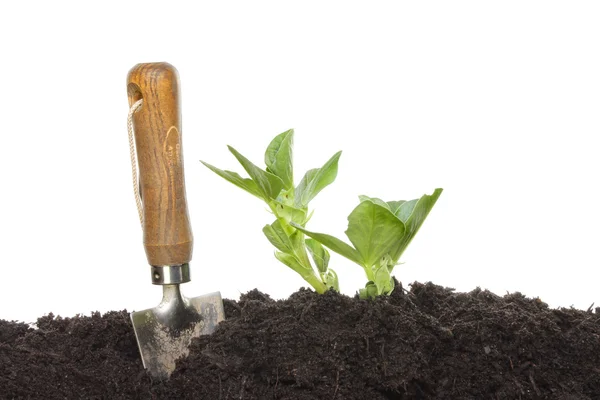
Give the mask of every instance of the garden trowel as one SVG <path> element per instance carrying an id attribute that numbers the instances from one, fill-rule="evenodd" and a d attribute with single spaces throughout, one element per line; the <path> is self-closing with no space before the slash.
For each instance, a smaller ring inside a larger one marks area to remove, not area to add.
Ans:
<path id="1" fill-rule="evenodd" d="M 193 239 L 188 215 L 184 179 L 179 102 L 179 80 L 177 70 L 168 63 L 149 63 L 135 65 L 128 73 L 127 88 L 130 107 L 142 100 L 141 104 L 132 117 L 139 169 L 139 186 L 142 205 L 144 245 L 151 272 L 152 284 L 163 286 L 163 299 L 157 307 L 131 313 L 131 318 L 144 366 L 152 376 L 163 379 L 168 378 L 175 368 L 175 360 L 188 355 L 190 342 L 195 337 L 212 332 L 224 317 L 224 309 L 220 293 L 216 292 L 193 298 L 185 298 L 180 291 L 180 284 L 190 281 L 189 263 L 192 255 Z"/>

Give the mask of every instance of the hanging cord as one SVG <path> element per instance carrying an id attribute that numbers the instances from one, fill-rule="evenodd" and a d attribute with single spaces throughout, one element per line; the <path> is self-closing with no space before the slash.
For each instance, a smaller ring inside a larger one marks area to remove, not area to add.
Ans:
<path id="1" fill-rule="evenodd" d="M 143 229 L 143 212 L 140 192 L 139 189 L 139 181 L 137 169 L 137 163 L 134 140 L 133 129 L 133 115 L 142 105 L 144 99 L 140 99 L 132 105 L 129 111 L 128 116 L 127 124 L 129 140 L 130 154 L 132 171 L 132 175 L 134 194 L 139 216 L 140 222 Z"/>

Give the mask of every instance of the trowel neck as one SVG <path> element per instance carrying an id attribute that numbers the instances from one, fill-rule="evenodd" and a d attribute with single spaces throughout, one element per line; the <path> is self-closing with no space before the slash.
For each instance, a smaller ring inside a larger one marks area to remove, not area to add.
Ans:
<path id="1" fill-rule="evenodd" d="M 168 305 L 169 308 L 177 308 L 179 304 L 186 305 L 186 300 L 182 294 L 180 288 L 179 284 L 168 284 L 162 285 L 163 291 L 163 296 L 161 301 L 161 305 Z"/>

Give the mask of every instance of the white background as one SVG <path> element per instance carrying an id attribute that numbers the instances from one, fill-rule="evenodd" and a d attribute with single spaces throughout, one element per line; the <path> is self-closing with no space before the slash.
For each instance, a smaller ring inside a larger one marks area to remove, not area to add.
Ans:
<path id="1" fill-rule="evenodd" d="M 429 281 L 465 292 L 480 286 L 500 294 L 517 290 L 557 306 L 584 308 L 600 300 L 598 282 L 600 267 L 600 207 L 598 137 L 600 122 L 600 7 L 597 2 L 514 1 L 372 2 L 152 2 L 55 2 L 4 2 L 0 10 L 1 143 L 0 242 L 0 318 L 30 321 L 50 311 L 66 316 L 98 310 L 144 309 L 160 302 L 160 288 L 151 285 L 132 191 L 125 119 L 128 109 L 125 80 L 127 72 L 137 62 L 167 61 L 178 67 L 182 85 L 183 137 L 188 199 L 195 237 L 192 282 L 184 286 L 185 294 L 197 295 L 219 289 L 228 299 L 255 288 L 282 299 L 304 285 L 303 279 L 275 260 L 261 228 L 272 219 L 261 202 L 209 172 L 198 160 L 242 172 L 225 147 L 228 143 L 262 166 L 263 150 L 274 135 L 295 127 L 296 180 L 309 168 L 318 167 L 338 150 L 343 150 L 337 181 L 321 193 L 312 204 L 316 211 L 308 228 L 345 237 L 346 218 L 361 193 L 390 200 L 416 198 L 440 186 L 446 189 L 394 273 L 402 282 Z M 340 275 L 342 292 L 351 295 L 365 282 L 361 268 L 334 254 L 331 265 Z"/>

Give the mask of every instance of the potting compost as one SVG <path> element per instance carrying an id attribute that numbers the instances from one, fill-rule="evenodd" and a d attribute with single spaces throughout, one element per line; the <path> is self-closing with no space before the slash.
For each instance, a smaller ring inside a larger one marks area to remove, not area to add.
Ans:
<path id="1" fill-rule="evenodd" d="M 194 339 L 188 357 L 178 361 L 174 372 L 167 381 L 153 379 L 143 368 L 128 312 L 118 311 L 66 318 L 50 315 L 39 318 L 35 328 L 20 322 L 0 321 L 0 398 L 5 399 L 319 399 L 558 399 L 567 400 L 600 399 L 600 309 L 551 309 L 542 300 L 527 298 L 518 292 L 499 297 L 489 291 L 477 289 L 469 293 L 461 293 L 429 283 L 413 283 L 406 292 L 399 283 L 391 296 L 368 300 L 353 298 L 331 291 L 321 296 L 303 288 L 285 300 L 276 301 L 256 290 L 243 294 L 239 301 L 224 300 L 226 317 L 213 334 Z"/>

